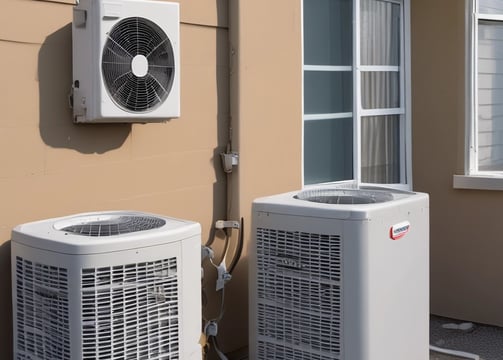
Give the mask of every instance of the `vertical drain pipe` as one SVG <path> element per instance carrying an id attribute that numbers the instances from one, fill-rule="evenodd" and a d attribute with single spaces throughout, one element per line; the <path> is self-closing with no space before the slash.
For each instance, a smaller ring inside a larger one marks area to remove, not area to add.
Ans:
<path id="1" fill-rule="evenodd" d="M 214 225 L 213 231 L 222 230 L 225 235 L 225 242 L 222 256 L 218 259 L 219 263 L 214 264 L 210 256 L 210 261 L 217 271 L 217 284 L 216 288 L 221 294 L 220 312 L 215 319 L 206 321 L 206 325 L 204 331 L 216 354 L 220 360 L 227 360 L 227 356 L 221 351 L 217 340 L 218 328 L 218 322 L 222 319 L 224 311 L 225 289 L 225 283 L 230 280 L 232 271 L 234 270 L 239 260 L 243 247 L 243 219 L 237 220 L 231 220 L 235 215 L 233 206 L 237 203 L 235 198 L 239 185 L 236 178 L 237 174 L 232 169 L 239 164 L 239 156 L 234 147 L 233 130 L 233 117 L 231 111 L 239 105 L 233 89 L 237 84 L 237 78 L 234 77 L 233 68 L 236 58 L 236 54 L 232 45 L 232 37 L 231 24 L 234 20 L 231 11 L 232 4 L 228 4 L 229 54 L 229 81 L 227 85 L 229 90 L 228 107 L 227 141 L 225 152 L 220 154 L 222 167 L 225 174 L 226 188 L 225 211 L 225 220 L 218 220 Z M 226 268 L 227 258 L 232 253 L 233 255 L 228 268 Z M 205 246 L 209 247 L 215 238 L 214 234 Z M 239 233 L 236 240 L 233 230 L 237 228 Z M 235 242 L 235 246 L 230 245 Z"/>

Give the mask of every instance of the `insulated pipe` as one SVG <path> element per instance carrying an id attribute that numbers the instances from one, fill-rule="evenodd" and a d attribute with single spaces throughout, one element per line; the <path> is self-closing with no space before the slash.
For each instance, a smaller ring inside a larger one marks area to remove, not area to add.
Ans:
<path id="1" fill-rule="evenodd" d="M 455 356 L 476 360 L 480 360 L 480 359 L 479 355 L 473 354 L 466 352 L 455 350 L 446 349 L 431 345 L 430 346 L 430 350 L 434 351 L 435 352 L 442 353 Z"/>

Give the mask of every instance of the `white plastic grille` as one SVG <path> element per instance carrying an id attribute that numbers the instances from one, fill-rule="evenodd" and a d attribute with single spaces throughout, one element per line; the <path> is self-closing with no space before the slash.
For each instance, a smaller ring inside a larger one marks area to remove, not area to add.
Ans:
<path id="1" fill-rule="evenodd" d="M 256 241 L 257 251 L 257 286 L 258 306 L 257 311 L 258 351 L 259 359 L 338 359 L 341 352 L 341 289 L 340 285 L 341 275 L 341 239 L 339 235 L 328 235 L 258 228 Z"/>
<path id="2" fill-rule="evenodd" d="M 104 219 L 86 219 L 77 223 L 63 227 L 60 230 L 78 235 L 97 237 L 111 236 L 160 228 L 165 225 L 166 221 L 160 218 L 149 216 L 127 215 L 122 215 L 118 216 L 111 216 Z"/>
<path id="3" fill-rule="evenodd" d="M 302 349 L 290 347 L 286 347 L 282 345 L 266 342 L 259 341 L 258 351 L 258 355 L 259 359 L 291 360 L 323 360 L 328 359 L 323 355 L 314 354 L 311 352 L 307 352 L 302 350 Z"/>
<path id="4" fill-rule="evenodd" d="M 173 360 L 179 359 L 179 301 L 176 257 L 158 261 L 99 268 L 82 269 L 82 306 L 83 360 L 146 359 Z"/>
<path id="5" fill-rule="evenodd" d="M 33 359 L 48 360 L 52 359 L 65 360 L 70 359 L 69 319 L 68 300 L 68 278 L 67 269 L 33 262 L 16 256 L 16 272 L 15 276 L 16 296 L 15 312 L 17 329 L 16 333 L 15 354 L 15 360 L 27 359 Z"/>

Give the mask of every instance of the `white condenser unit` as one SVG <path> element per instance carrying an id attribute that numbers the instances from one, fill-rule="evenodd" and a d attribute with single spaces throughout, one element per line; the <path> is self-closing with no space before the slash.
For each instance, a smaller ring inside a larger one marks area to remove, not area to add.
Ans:
<path id="1" fill-rule="evenodd" d="M 201 328 L 201 231 L 198 223 L 139 212 L 116 211 L 114 212 L 88 213 L 18 225 L 12 232 L 11 252 L 12 270 L 13 324 L 13 351 L 15 360 L 117 360 L 122 359 L 201 360 L 200 336 Z"/>
<path id="2" fill-rule="evenodd" d="M 351 190 L 320 188 L 257 199 L 253 205 L 253 225 L 250 255 L 250 360 L 330 360 L 428 360 L 429 356 L 429 205 L 427 194 L 367 188 Z"/>
<path id="3" fill-rule="evenodd" d="M 73 80 L 71 101 L 73 106 L 74 121 L 80 123 L 135 122 L 157 122 L 180 116 L 179 7 L 178 3 L 149 0 L 82 0 L 74 7 L 72 28 L 73 48 Z"/>

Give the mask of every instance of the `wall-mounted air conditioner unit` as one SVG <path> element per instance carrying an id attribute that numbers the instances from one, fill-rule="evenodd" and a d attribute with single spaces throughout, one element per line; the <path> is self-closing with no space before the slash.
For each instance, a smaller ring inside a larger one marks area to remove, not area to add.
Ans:
<path id="1" fill-rule="evenodd" d="M 253 205 L 253 233 L 250 254 L 250 359 L 259 360 L 325 360 L 329 359 L 350 360 L 429 360 L 429 243 L 428 196 L 420 193 L 409 193 L 375 189 L 346 190 L 336 189 L 313 189 L 297 193 L 289 193 L 256 200 Z"/>
<path id="2" fill-rule="evenodd" d="M 72 28 L 73 36 L 73 75 L 72 98 L 74 121 L 99 123 L 116 122 L 144 122 L 163 121 L 180 115 L 179 4 L 175 3 L 147 0 L 82 0 L 74 7 Z"/>
<path id="3" fill-rule="evenodd" d="M 200 224 L 142 212 L 116 212 L 88 213 L 18 225 L 12 232 L 11 256 L 12 266 L 13 327 L 13 359 L 61 360 L 178 359 L 200 360 L 201 305 L 200 270 L 201 246 Z"/>

